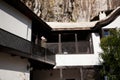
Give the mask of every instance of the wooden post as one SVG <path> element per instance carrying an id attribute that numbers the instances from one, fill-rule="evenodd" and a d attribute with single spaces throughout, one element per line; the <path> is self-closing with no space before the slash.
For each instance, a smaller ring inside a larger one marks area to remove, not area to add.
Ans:
<path id="1" fill-rule="evenodd" d="M 83 75 L 83 69 L 84 68 L 80 67 L 80 80 L 84 80 Z"/>
<path id="2" fill-rule="evenodd" d="M 35 37 L 35 44 L 39 44 L 38 43 L 39 38 L 37 34 Z"/>
<path id="3" fill-rule="evenodd" d="M 58 46 L 58 50 L 61 55 L 62 51 L 61 45 L 62 47 L 61 42 L 61 35 L 60 33 L 58 39 L 59 37 L 59 41 L 57 42 L 59 42 Z"/>
<path id="4" fill-rule="evenodd" d="M 78 44 L 77 41 L 78 43 L 77 35 L 75 32 L 75 49 L 77 54 L 78 52 Z"/>
<path id="5" fill-rule="evenodd" d="M 61 67 L 60 70 L 60 80 L 63 80 L 63 71 Z"/>
<path id="6" fill-rule="evenodd" d="M 89 42 L 90 44 L 89 49 L 89 53 L 92 54 L 94 53 L 93 46 L 92 35 L 93 34 L 90 34 L 90 38 Z"/>

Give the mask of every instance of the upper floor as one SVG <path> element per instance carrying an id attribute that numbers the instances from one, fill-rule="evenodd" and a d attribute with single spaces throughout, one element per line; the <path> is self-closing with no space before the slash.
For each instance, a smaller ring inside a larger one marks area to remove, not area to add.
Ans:
<path id="1" fill-rule="evenodd" d="M 49 25 L 53 27 L 53 33 L 51 35 L 51 39 L 50 41 L 48 37 L 48 40 L 47 47 L 56 54 L 56 65 L 57 67 L 62 66 L 91 66 L 100 65 L 100 59 L 101 61 L 100 54 L 102 51 L 100 47 L 100 39 L 104 36 L 109 34 L 109 29 L 112 28 L 120 28 L 120 15 L 120 9 L 118 6 L 112 13 L 105 17 L 105 16 L 99 19 L 101 20 L 94 22 L 87 22 L 83 24 L 83 23 L 64 23 L 50 23 L 48 22 Z"/>
<path id="2" fill-rule="evenodd" d="M 14 55 L 18 55 L 24 57 L 28 57 L 26 58 L 31 59 L 45 63 L 53 65 L 55 65 L 55 55 L 46 48 L 42 47 L 41 46 L 41 45 L 35 42 L 38 40 L 42 40 L 38 37 L 46 36 L 51 30 L 51 28 L 43 21 L 36 15 L 27 7 L 19 0 L 11 0 L 13 1 L 5 0 L 0 0 L 0 43 L 1 51 L 4 51 L 10 53 Z"/>
<path id="3" fill-rule="evenodd" d="M 100 39 L 99 32 L 98 32 L 91 30 L 92 26 L 95 26 L 93 25 L 97 22 L 84 22 L 84 25 L 83 22 L 79 23 L 58 23 L 54 22 L 50 23 L 48 21 L 48 23 L 53 29 L 49 37 L 48 35 L 47 38 L 46 47 L 50 50 L 56 54 L 56 65 L 57 67 L 62 66 L 84 66 L 99 65 L 99 53 L 101 50 L 99 45 L 100 43 Z M 70 26 L 68 27 L 65 26 Z M 60 26 L 62 27 L 59 27 Z M 76 27 L 77 26 L 79 27 Z"/>
<path id="4" fill-rule="evenodd" d="M 90 31 L 63 31 L 59 32 L 60 31 L 51 33 L 50 37 L 46 38 L 48 39 L 47 42 L 46 47 L 52 52 L 56 54 L 93 54 L 93 49 L 92 36 Z"/>
<path id="5" fill-rule="evenodd" d="M 9 52 L 15 55 L 17 54 L 18 55 L 26 57 L 32 59 L 50 64 L 55 64 L 56 61 L 56 66 L 84 66 L 84 65 L 88 66 L 95 65 L 99 65 L 100 63 L 100 59 L 99 55 L 102 50 L 101 49 L 99 45 L 100 43 L 100 39 L 106 30 L 103 29 L 106 29 L 119 27 L 120 22 L 119 21 L 120 19 L 119 14 L 120 9 L 119 7 L 110 14 L 109 16 L 105 17 L 99 21 L 91 22 L 68 23 L 56 23 L 47 22 L 47 24 L 39 18 L 29 9 L 21 2 L 18 0 L 11 0 L 13 1 L 5 0 L 0 0 L 0 46 L 2 51 L 6 51 L 9 50 Z"/>

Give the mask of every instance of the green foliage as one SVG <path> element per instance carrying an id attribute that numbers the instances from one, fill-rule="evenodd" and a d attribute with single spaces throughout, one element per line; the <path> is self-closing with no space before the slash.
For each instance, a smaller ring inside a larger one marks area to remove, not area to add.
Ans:
<path id="1" fill-rule="evenodd" d="M 101 39 L 101 44 L 100 45 L 103 51 L 103 53 L 101 53 L 101 58 L 103 59 L 102 66 L 103 64 L 103 69 L 102 67 L 101 72 L 102 76 L 107 76 L 108 78 L 108 80 L 120 80 L 120 30 L 110 30 L 110 36 L 105 37 Z"/>

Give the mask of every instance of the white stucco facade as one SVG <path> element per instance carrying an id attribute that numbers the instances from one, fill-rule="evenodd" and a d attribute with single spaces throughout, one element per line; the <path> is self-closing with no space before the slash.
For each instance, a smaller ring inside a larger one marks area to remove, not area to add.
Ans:
<path id="1" fill-rule="evenodd" d="M 62 66 L 86 66 L 99 65 L 98 62 L 99 64 L 98 56 L 93 54 L 72 54 L 74 55 L 70 54 L 66 54 L 68 55 L 56 55 L 56 65 L 57 67 Z"/>
<path id="2" fill-rule="evenodd" d="M 4 1 L 0 0 L 0 28 L 4 29 L 5 30 L 18 36 L 28 40 L 31 41 L 31 28 L 32 22 L 29 18 L 25 16 L 17 10 L 6 3 Z"/>
<path id="3" fill-rule="evenodd" d="M 27 59 L 23 59 L 18 56 L 12 56 L 8 54 L 4 53 L 1 53 L 0 51 L 0 80 L 30 80 L 30 73 L 27 69 L 27 64 L 29 64 L 28 60 Z"/>

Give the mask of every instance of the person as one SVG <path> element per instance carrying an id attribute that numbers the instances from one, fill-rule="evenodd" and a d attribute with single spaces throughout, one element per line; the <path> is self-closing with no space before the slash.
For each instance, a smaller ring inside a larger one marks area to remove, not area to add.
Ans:
<path id="1" fill-rule="evenodd" d="M 46 48 L 46 44 L 47 40 L 43 35 L 41 38 L 41 47 Z"/>

